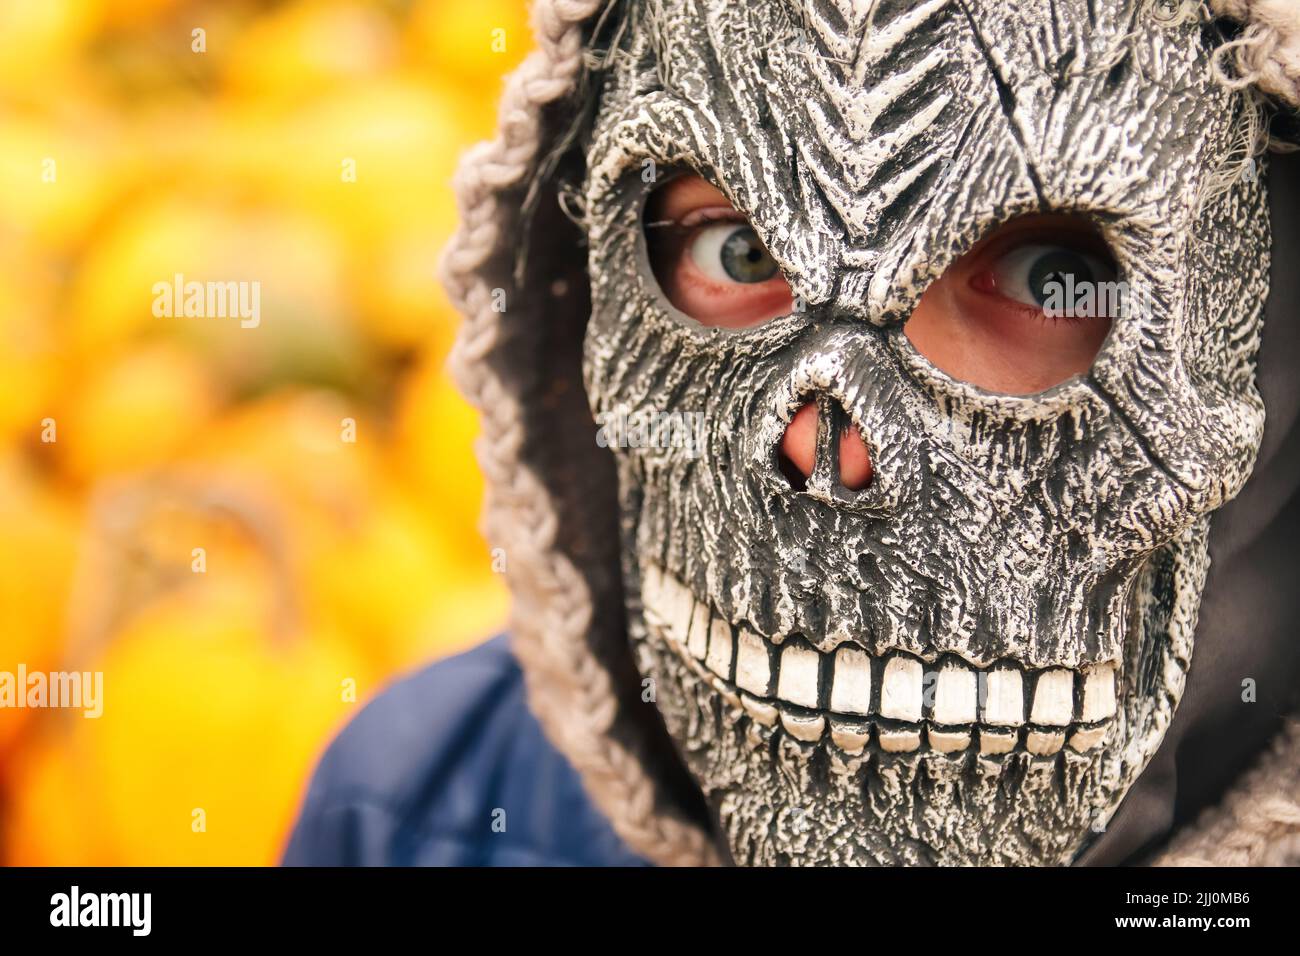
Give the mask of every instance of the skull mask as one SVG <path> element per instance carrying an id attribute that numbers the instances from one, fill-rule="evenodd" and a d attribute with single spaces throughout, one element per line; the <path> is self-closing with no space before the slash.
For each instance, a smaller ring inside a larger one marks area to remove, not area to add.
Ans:
<path id="1" fill-rule="evenodd" d="M 1160 18 L 1143 2 L 1076 0 L 790 0 L 759 3 L 655 0 L 618 11 L 583 187 L 593 299 L 583 358 L 587 392 L 598 421 L 647 413 L 699 427 L 697 441 L 615 441 L 628 624 L 638 668 L 655 683 L 657 706 L 736 863 L 1065 863 L 1106 823 L 1161 741 L 1183 689 L 1206 571 L 1209 514 L 1238 492 L 1253 466 L 1264 419 L 1253 376 L 1267 272 L 1268 223 L 1260 178 L 1224 175 L 1240 158 L 1251 115 L 1246 98 L 1210 77 L 1216 34 L 1189 18 Z M 1085 216 L 1101 232 L 1125 283 L 1147 291 L 1141 307 L 1117 318 L 1089 371 L 1032 396 L 997 394 L 945 374 L 916 350 L 902 330 L 925 288 L 982 238 L 1018 216 L 1048 211 Z M 672 307 L 650 268 L 642 220 L 653 182 L 672 169 L 691 170 L 713 182 L 747 218 L 788 281 L 800 308 L 752 329 L 708 329 Z M 821 409 L 817 464 L 802 488 L 778 468 L 778 448 L 790 420 L 808 402 Z M 865 441 L 875 473 L 865 489 L 843 487 L 834 464 L 836 429 L 854 425 Z"/>

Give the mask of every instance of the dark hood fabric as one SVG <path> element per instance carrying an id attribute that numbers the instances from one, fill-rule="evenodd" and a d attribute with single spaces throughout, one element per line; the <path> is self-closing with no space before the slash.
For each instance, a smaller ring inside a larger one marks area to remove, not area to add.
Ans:
<path id="1" fill-rule="evenodd" d="M 1137 863 L 1167 840 L 1172 830 L 1195 821 L 1200 812 L 1216 803 L 1280 730 L 1283 718 L 1300 707 L 1300 427 L 1296 424 L 1300 413 L 1300 152 L 1271 157 L 1269 175 L 1273 237 L 1270 291 L 1266 307 L 1256 378 L 1266 407 L 1266 427 L 1256 468 L 1239 496 L 1212 517 L 1210 544 L 1211 566 L 1200 610 L 1190 673 L 1185 693 L 1161 747 L 1129 793 L 1107 828 L 1078 860 L 1083 865 Z M 1254 702 L 1244 700 L 1246 680 L 1254 683 Z"/>

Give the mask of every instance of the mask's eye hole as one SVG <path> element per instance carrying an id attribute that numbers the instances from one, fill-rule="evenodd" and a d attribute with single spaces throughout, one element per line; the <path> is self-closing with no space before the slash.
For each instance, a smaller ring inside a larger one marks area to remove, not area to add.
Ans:
<path id="1" fill-rule="evenodd" d="M 1118 269 L 1100 233 L 1084 218 L 1059 215 L 1030 216 L 1004 225 L 952 265 L 928 287 L 903 329 L 918 352 L 951 376 L 989 390 L 1009 394 L 1035 394 L 1089 370 L 1113 322 L 1125 310 L 1141 306 L 1141 300 L 1117 277 Z"/>
<path id="2" fill-rule="evenodd" d="M 715 187 L 696 175 L 682 175 L 668 182 L 651 196 L 646 208 L 645 231 L 651 267 L 663 293 L 677 309 L 705 325 L 729 328 L 747 328 L 792 311 L 793 299 L 789 286 L 755 230 Z"/>

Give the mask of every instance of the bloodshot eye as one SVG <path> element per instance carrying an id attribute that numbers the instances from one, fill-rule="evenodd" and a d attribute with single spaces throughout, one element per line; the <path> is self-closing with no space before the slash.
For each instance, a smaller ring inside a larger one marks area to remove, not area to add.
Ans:
<path id="1" fill-rule="evenodd" d="M 717 189 L 696 175 L 676 177 L 654 193 L 647 204 L 645 230 L 651 267 L 663 293 L 677 309 L 706 326 L 740 329 L 750 327 L 793 311 L 793 295 L 776 262 L 764 246 L 756 231 Z"/>

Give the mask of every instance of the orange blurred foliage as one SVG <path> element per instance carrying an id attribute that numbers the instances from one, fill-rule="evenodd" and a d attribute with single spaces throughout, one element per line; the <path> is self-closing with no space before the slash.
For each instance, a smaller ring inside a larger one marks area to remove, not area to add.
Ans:
<path id="1" fill-rule="evenodd" d="M 436 280 L 436 258 L 456 221 L 449 180 L 461 150 L 489 134 L 502 78 L 528 50 L 524 0 L 428 0 L 199 3 L 185 0 L 48 0 L 0 4 L 0 656 L 0 669 L 102 671 L 103 715 L 92 719 L 75 709 L 0 709 L 0 861 L 9 864 L 270 864 L 277 860 L 315 760 L 334 733 L 396 673 L 487 636 L 503 624 L 507 597 L 476 529 L 482 485 L 471 455 L 476 421 L 443 370 L 457 320 Z M 179 276 L 202 283 L 257 283 L 259 320 L 159 312 L 156 285 Z"/>

